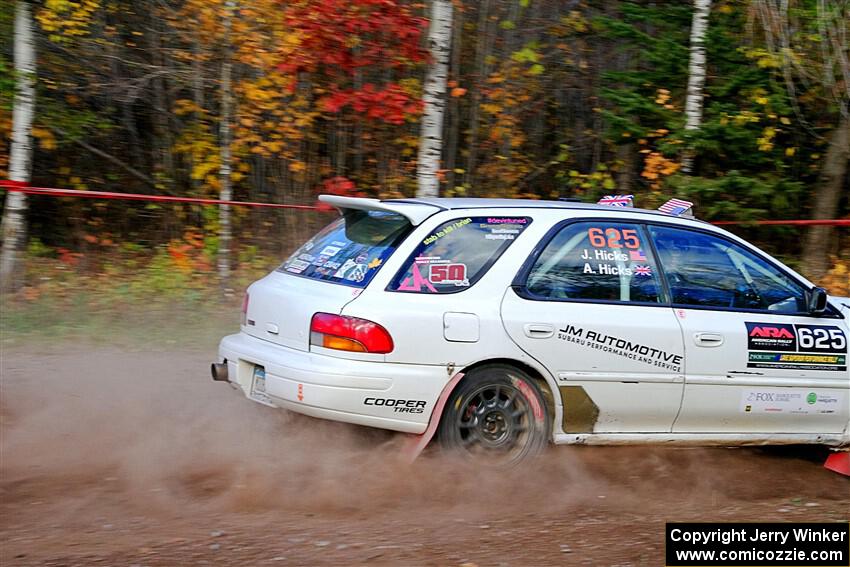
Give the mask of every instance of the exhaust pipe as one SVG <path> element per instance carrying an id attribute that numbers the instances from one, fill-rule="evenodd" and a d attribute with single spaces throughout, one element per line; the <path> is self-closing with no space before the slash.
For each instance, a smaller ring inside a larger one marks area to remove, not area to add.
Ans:
<path id="1" fill-rule="evenodd" d="M 227 382 L 229 381 L 228 374 L 228 367 L 226 359 L 223 363 L 211 363 L 211 373 L 213 381 L 222 381 Z"/>

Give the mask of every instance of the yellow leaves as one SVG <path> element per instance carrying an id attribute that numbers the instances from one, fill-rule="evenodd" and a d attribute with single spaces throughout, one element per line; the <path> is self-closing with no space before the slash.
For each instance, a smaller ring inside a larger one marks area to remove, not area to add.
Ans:
<path id="1" fill-rule="evenodd" d="M 289 170 L 294 173 L 300 173 L 305 171 L 307 167 L 307 164 L 301 161 L 292 161 L 289 165 Z"/>
<path id="2" fill-rule="evenodd" d="M 644 163 L 644 167 L 641 176 L 651 181 L 651 186 L 656 189 L 660 187 L 659 182 L 661 178 L 671 175 L 680 169 L 681 164 L 669 159 L 659 152 L 655 151 L 648 151 Z M 641 152 L 646 152 L 646 149 Z"/>
<path id="3" fill-rule="evenodd" d="M 787 117 L 784 116 L 780 117 L 780 122 L 785 125 L 789 125 L 791 124 L 791 120 Z"/>
<path id="4" fill-rule="evenodd" d="M 218 160 L 212 160 L 208 161 L 205 161 L 195 164 L 192 169 L 191 174 L 192 179 L 200 181 L 203 180 L 211 173 L 218 170 L 219 166 Z"/>
<path id="5" fill-rule="evenodd" d="M 88 35 L 88 29 L 94 14 L 100 7 L 100 0 L 81 0 L 77 1 L 61 0 L 46 0 L 43 6 L 36 14 L 36 19 L 44 30 L 49 33 L 49 38 L 55 42 L 68 42 L 77 37 Z"/>
<path id="6" fill-rule="evenodd" d="M 500 105 L 492 103 L 482 103 L 481 106 L 482 111 L 489 114 L 496 115 L 500 113 L 504 109 Z"/>
<path id="7" fill-rule="evenodd" d="M 823 277 L 819 283 L 828 290 L 832 295 L 845 296 L 850 295 L 850 262 L 846 257 L 842 258 L 831 257 L 832 266 L 827 275 Z"/>
<path id="8" fill-rule="evenodd" d="M 763 48 L 740 48 L 741 52 L 743 52 L 745 56 L 755 61 L 757 66 L 764 69 L 778 69 L 782 67 L 782 56 L 778 53 L 773 53 Z"/>
<path id="9" fill-rule="evenodd" d="M 451 89 L 450 93 L 452 97 L 461 97 L 466 94 L 467 90 L 467 89 L 459 87 L 456 87 Z"/>
<path id="10" fill-rule="evenodd" d="M 773 140 L 777 132 L 775 128 L 767 127 L 762 130 L 762 136 L 757 139 L 758 149 L 761 151 L 770 151 L 774 148 Z"/>
<path id="11" fill-rule="evenodd" d="M 789 147 L 785 149 L 785 155 L 788 157 L 792 157 L 794 156 L 796 152 L 796 148 L 792 147 Z"/>
<path id="12" fill-rule="evenodd" d="M 656 97 L 654 101 L 656 104 L 663 105 L 667 103 L 670 99 L 670 95 L 669 90 L 665 89 L 658 89 Z"/>
<path id="13" fill-rule="evenodd" d="M 41 127 L 32 127 L 32 135 L 38 142 L 41 149 L 50 150 L 56 149 L 56 140 L 54 135 L 49 129 Z"/>
<path id="14" fill-rule="evenodd" d="M 174 113 L 178 116 L 183 116 L 194 113 L 205 113 L 204 109 L 200 107 L 191 100 L 187 99 L 179 99 L 174 102 L 173 109 Z"/>

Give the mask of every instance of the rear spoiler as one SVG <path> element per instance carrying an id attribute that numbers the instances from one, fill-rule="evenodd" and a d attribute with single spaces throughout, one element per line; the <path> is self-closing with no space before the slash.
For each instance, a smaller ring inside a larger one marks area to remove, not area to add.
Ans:
<path id="1" fill-rule="evenodd" d="M 335 207 L 343 213 L 345 209 L 352 209 L 370 211 L 381 211 L 395 213 L 406 217 L 416 227 L 429 217 L 443 209 L 435 205 L 397 201 L 384 201 L 372 198 L 349 197 L 333 195 L 319 195 L 319 201 Z"/>

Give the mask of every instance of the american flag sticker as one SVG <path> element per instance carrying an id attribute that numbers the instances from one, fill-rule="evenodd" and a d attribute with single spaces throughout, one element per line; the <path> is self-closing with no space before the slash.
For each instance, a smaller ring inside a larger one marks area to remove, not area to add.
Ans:
<path id="1" fill-rule="evenodd" d="M 652 275 L 651 268 L 648 266 L 635 266 L 634 270 L 636 275 L 639 276 L 650 276 Z"/>
<path id="2" fill-rule="evenodd" d="M 679 216 L 686 212 L 693 207 L 693 203 L 691 202 L 679 199 L 670 199 L 658 208 L 659 211 L 670 215 Z"/>
<path id="3" fill-rule="evenodd" d="M 631 261 L 646 261 L 647 259 L 645 255 L 641 249 L 629 251 L 629 256 Z"/>

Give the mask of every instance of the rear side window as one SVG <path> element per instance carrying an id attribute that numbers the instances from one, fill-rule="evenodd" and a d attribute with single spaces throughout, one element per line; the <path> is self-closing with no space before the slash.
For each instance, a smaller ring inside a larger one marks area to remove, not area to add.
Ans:
<path id="1" fill-rule="evenodd" d="M 602 221 L 569 223 L 557 233 L 542 251 L 529 272 L 526 283 L 526 291 L 536 298 L 554 300 L 588 300 L 622 302 L 655 303 L 662 302 L 661 283 L 656 263 L 641 227 L 637 225 Z"/>
<path id="2" fill-rule="evenodd" d="M 408 220 L 401 215 L 380 211 L 361 211 L 348 209 L 343 216 L 330 224 L 299 248 L 277 271 L 309 278 L 357 287 L 365 287 L 412 228 Z"/>
<path id="3" fill-rule="evenodd" d="M 393 291 L 424 293 L 452 293 L 461 291 L 475 284 L 489 269 L 532 221 L 530 217 L 465 217 L 449 221 L 439 226 L 422 240 L 387 289 Z"/>

